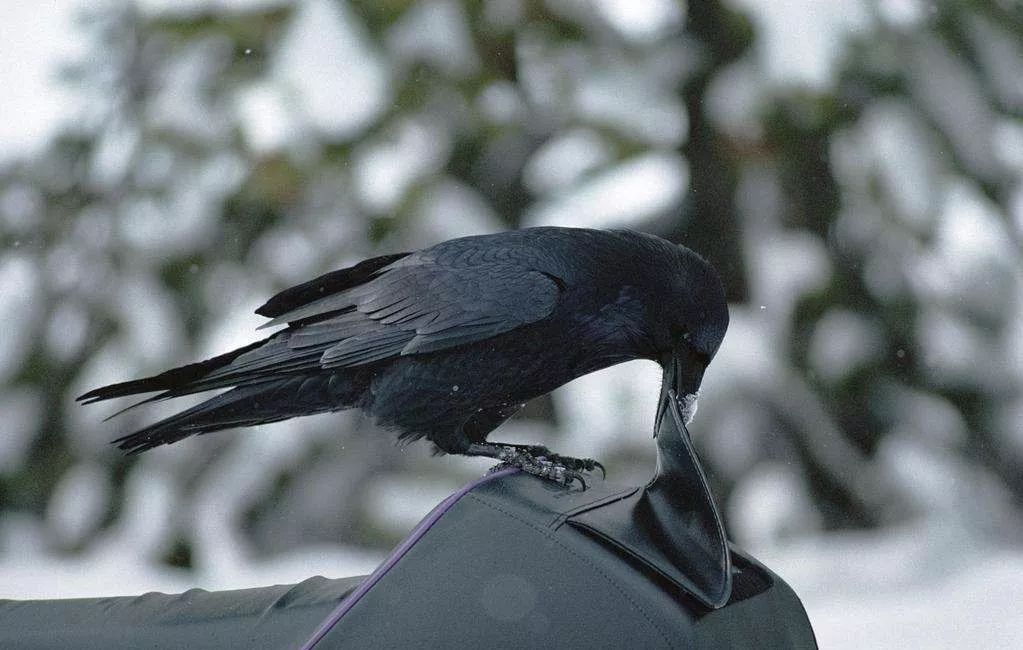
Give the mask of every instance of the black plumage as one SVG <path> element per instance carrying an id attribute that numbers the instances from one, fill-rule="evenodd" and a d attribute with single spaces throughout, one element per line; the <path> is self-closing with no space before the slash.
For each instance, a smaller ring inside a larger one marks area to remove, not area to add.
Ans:
<path id="1" fill-rule="evenodd" d="M 85 403 L 159 390 L 149 401 L 225 388 L 231 390 L 116 441 L 124 449 L 136 453 L 200 433 L 358 407 L 407 440 L 425 437 L 445 452 L 508 458 L 507 447 L 485 443 L 487 435 L 525 402 L 582 375 L 624 361 L 641 358 L 657 360 L 666 370 L 662 401 L 671 387 L 681 396 L 696 394 L 704 369 L 717 350 L 727 328 L 728 313 L 720 280 L 710 265 L 689 249 L 650 235 L 622 230 L 608 231 L 550 227 L 454 239 L 417 252 L 382 256 L 320 277 L 277 294 L 256 311 L 272 319 L 264 327 L 287 326 L 266 339 L 209 360 L 177 368 L 155 376 L 96 389 L 78 398 Z"/>

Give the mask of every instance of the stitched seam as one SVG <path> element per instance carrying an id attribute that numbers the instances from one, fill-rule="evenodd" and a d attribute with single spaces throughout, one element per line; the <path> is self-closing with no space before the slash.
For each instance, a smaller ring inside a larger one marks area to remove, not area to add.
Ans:
<path id="1" fill-rule="evenodd" d="M 634 601 L 627 592 L 623 589 L 609 576 L 590 560 L 584 556 L 577 553 L 555 537 L 546 529 L 538 526 L 498 506 L 489 503 L 473 494 L 469 493 L 467 496 L 487 507 L 502 513 L 515 520 L 540 533 L 572 556 L 581 561 L 602 577 L 624 597 L 629 603 L 661 637 L 667 647 L 671 648 L 675 647 L 665 632 L 652 619 L 639 604 Z"/>
<path id="2" fill-rule="evenodd" d="M 629 497 L 637 492 L 640 488 L 634 487 L 622 488 L 596 499 L 583 503 L 577 505 L 573 508 L 562 513 L 568 517 L 616 502 Z"/>
<path id="3" fill-rule="evenodd" d="M 576 506 L 569 510 L 564 511 L 556 510 L 551 510 L 551 518 L 545 525 L 551 529 L 555 529 L 559 528 L 572 518 L 595 509 L 601 507 L 626 499 L 634 495 L 640 488 L 624 488 L 599 498 Z M 478 500 L 483 501 L 487 501 L 486 497 L 473 494 L 472 496 Z"/>

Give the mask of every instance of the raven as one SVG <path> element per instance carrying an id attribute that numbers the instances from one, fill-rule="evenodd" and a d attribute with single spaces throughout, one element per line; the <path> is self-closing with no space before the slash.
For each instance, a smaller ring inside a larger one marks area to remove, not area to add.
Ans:
<path id="1" fill-rule="evenodd" d="M 662 364 L 664 375 L 657 417 L 659 423 L 671 395 L 678 395 L 687 419 L 692 415 L 704 370 L 719 348 L 729 321 L 722 283 L 713 268 L 693 251 L 655 236 L 631 231 L 541 227 L 450 240 L 420 251 L 375 257 L 282 291 L 255 311 L 272 319 L 261 327 L 287 326 L 265 339 L 216 357 L 149 377 L 95 389 L 77 398 L 84 403 L 160 391 L 138 404 L 228 387 L 228 391 L 113 442 L 133 454 L 199 434 L 358 407 L 405 440 L 428 439 L 442 452 L 495 458 L 543 477 L 569 484 L 600 463 L 557 455 L 540 446 L 490 443 L 486 436 L 528 401 L 582 375 L 631 359 L 650 359 Z"/>

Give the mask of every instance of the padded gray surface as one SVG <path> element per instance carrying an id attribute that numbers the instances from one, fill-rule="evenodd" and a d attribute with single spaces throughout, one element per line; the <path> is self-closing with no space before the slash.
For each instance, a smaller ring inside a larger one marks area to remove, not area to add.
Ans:
<path id="1" fill-rule="evenodd" d="M 624 648 L 816 648 L 813 633 L 799 599 L 782 580 L 733 546 L 731 599 L 719 610 L 704 606 L 673 581 L 606 538 L 571 523 L 573 513 L 611 506 L 636 489 L 603 484 L 584 493 L 567 490 L 523 474 L 500 475 L 453 502 L 416 543 L 381 576 L 314 645 L 316 650 L 339 648 Z M 190 591 L 180 595 L 150 594 L 134 597 L 39 601 L 0 601 L 0 649 L 234 648 L 301 648 L 363 579 L 358 577 L 338 580 L 312 578 L 299 584 L 223 592 Z"/>
<path id="2" fill-rule="evenodd" d="M 584 493 L 557 487 L 524 474 L 513 474 L 477 487 L 448 510 L 442 519 L 340 620 L 315 648 L 537 648 L 816 648 L 813 633 L 800 601 L 783 581 L 754 560 L 732 547 L 733 587 L 730 602 L 719 610 L 706 607 L 676 584 L 630 555 L 622 555 L 620 546 L 570 524 L 572 514 L 581 508 L 612 507 L 621 489 L 605 485 Z"/>
<path id="3" fill-rule="evenodd" d="M 333 580 L 315 576 L 296 585 L 279 585 L 262 588 L 213 592 L 197 589 L 174 595 L 151 593 L 135 596 L 81 599 L 23 601 L 0 600 L 0 648 L 7 650 L 40 650 L 61 649 L 104 650 L 129 648 L 206 650 L 236 648 L 295 648 L 363 578 L 355 577 Z"/>

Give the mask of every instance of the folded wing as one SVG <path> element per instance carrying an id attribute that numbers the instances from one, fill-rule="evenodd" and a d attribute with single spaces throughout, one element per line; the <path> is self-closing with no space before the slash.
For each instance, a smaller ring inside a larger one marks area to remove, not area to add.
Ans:
<path id="1" fill-rule="evenodd" d="M 559 282 L 549 274 L 529 267 L 528 258 L 481 259 L 467 264 L 464 255 L 451 263 L 442 258 L 420 253 L 410 255 L 387 265 L 368 282 L 311 301 L 279 315 L 264 326 L 291 324 L 288 348 L 301 355 L 305 351 L 318 351 L 321 367 L 328 368 L 362 365 L 402 355 L 431 352 L 480 341 L 545 318 L 553 311 L 560 293 Z"/>

